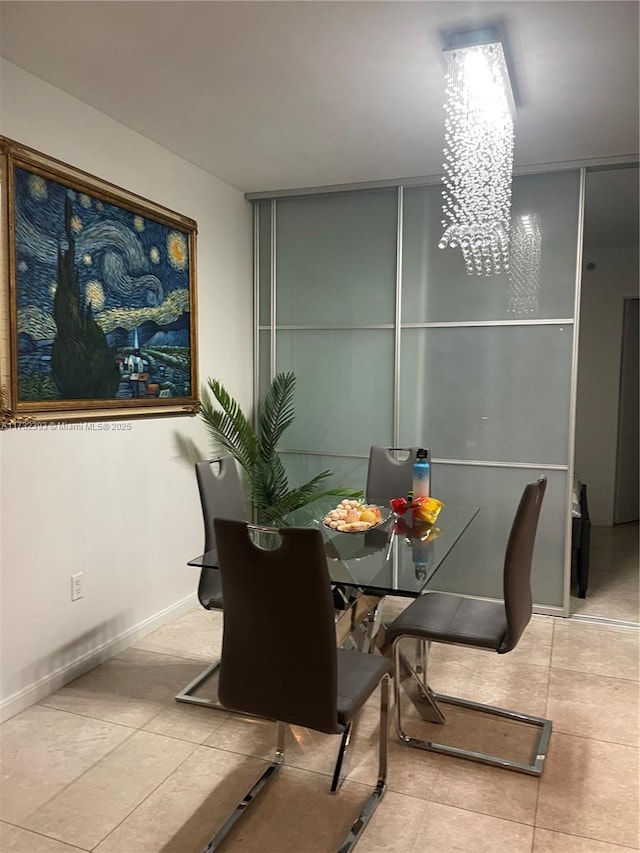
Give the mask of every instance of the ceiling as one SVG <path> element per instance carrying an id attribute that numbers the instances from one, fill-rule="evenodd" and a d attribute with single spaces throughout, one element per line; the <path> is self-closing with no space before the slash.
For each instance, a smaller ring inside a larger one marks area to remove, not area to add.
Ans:
<path id="1" fill-rule="evenodd" d="M 372 2 L 269 2 L 2 2 L 0 6 L 0 53 L 7 60 L 45 80 L 245 192 L 273 190 L 434 175 L 441 172 L 444 114 L 442 30 L 499 21 L 503 25 L 513 69 L 517 104 L 515 166 L 633 155 L 638 151 L 638 2 Z"/>

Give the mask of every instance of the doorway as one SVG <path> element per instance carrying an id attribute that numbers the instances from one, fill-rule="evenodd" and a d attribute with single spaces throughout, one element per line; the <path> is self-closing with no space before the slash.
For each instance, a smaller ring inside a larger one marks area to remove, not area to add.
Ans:
<path id="1" fill-rule="evenodd" d="M 639 214 L 638 165 L 588 171 L 586 179 L 575 442 L 575 472 L 587 486 L 591 526 L 589 581 L 585 599 L 579 599 L 572 588 L 570 614 L 605 620 L 638 623 L 640 608 L 638 569 L 638 309 Z"/>

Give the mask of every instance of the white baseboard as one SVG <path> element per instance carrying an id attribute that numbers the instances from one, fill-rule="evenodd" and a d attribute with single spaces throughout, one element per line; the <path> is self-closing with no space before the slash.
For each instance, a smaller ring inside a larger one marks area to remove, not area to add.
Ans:
<path id="1" fill-rule="evenodd" d="M 185 598 L 131 627 L 120 634 L 34 682 L 0 702 L 0 723 L 4 721 L 49 695 L 56 690 L 132 645 L 141 638 L 193 608 L 198 602 L 195 594 L 191 594 Z"/>

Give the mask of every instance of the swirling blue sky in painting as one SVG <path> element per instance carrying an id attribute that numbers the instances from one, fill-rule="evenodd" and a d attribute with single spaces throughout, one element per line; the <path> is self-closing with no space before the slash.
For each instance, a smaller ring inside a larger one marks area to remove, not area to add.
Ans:
<path id="1" fill-rule="evenodd" d="M 148 218 L 20 168 L 15 167 L 15 206 L 17 301 L 19 315 L 30 308 L 40 309 L 43 314 L 51 317 L 56 286 L 58 250 L 67 248 L 64 220 L 65 198 L 70 197 L 72 204 L 72 227 L 75 243 L 75 259 L 81 296 L 85 304 L 91 304 L 95 320 L 104 327 L 100 319 L 117 316 L 119 326 L 134 328 L 140 320 L 140 309 L 156 309 L 157 320 L 162 323 L 162 306 L 167 305 L 169 323 L 176 318 L 176 290 L 189 294 L 189 246 L 187 234 Z M 181 303 L 188 308 L 188 298 Z M 37 336 L 36 327 L 29 332 Z"/>

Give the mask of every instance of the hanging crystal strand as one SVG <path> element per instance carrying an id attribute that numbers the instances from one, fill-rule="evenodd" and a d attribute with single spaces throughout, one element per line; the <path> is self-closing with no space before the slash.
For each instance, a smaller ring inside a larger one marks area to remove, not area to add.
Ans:
<path id="1" fill-rule="evenodd" d="M 536 212 L 518 216 L 515 221 L 510 248 L 511 260 L 509 275 L 508 302 L 508 312 L 520 315 L 529 315 L 538 311 L 538 298 L 540 278 L 541 244 L 541 228 L 540 217 Z"/>
<path id="2" fill-rule="evenodd" d="M 510 103 L 505 90 L 508 80 L 501 44 L 491 44 L 450 52 L 446 79 L 445 140 L 442 184 L 443 233 L 439 247 L 461 248 L 467 273 L 472 276 L 498 274 L 509 267 L 509 226 L 514 136 Z"/>

